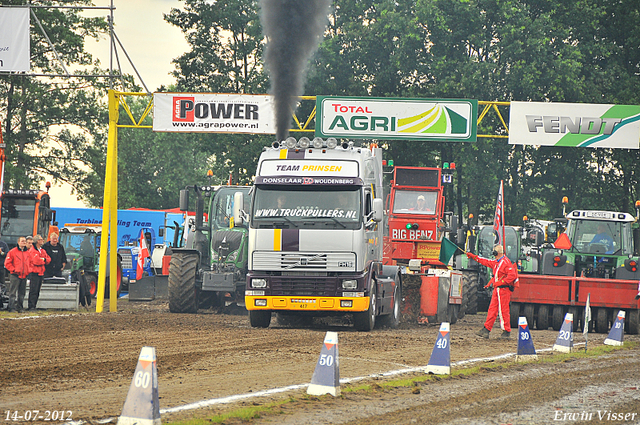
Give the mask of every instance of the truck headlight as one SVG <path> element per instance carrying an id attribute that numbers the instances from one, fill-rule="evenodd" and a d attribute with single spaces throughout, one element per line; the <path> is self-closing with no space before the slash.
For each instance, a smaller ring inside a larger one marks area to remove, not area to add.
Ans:
<path id="1" fill-rule="evenodd" d="M 251 282 L 251 287 L 256 288 L 266 288 L 267 284 L 266 279 L 252 279 Z"/>
<path id="2" fill-rule="evenodd" d="M 267 307 L 267 300 L 265 299 L 256 299 L 255 302 L 255 306 Z"/>
<path id="3" fill-rule="evenodd" d="M 345 289 L 356 289 L 357 287 L 357 280 L 353 279 L 348 279 L 350 280 L 343 280 L 342 283 L 342 288 Z"/>

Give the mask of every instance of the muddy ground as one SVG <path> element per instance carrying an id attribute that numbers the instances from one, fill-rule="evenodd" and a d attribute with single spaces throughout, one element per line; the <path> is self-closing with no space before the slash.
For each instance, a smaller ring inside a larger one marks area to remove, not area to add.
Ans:
<path id="1" fill-rule="evenodd" d="M 7 424 L 7 412 L 71 410 L 73 419 L 95 423 L 101 419 L 117 417 L 122 410 L 141 348 L 146 345 L 155 347 L 158 360 L 160 407 L 166 409 L 200 401 L 310 382 L 327 329 L 339 332 L 340 378 L 362 377 L 427 364 L 436 339 L 438 325 L 402 324 L 398 330 L 382 329 L 367 333 L 354 331 L 351 327 L 338 321 L 330 323 L 316 321 L 312 326 L 299 328 L 279 326 L 274 318 L 269 329 L 252 329 L 247 317 L 231 310 L 219 315 L 209 309 L 196 315 L 170 314 L 165 302 L 140 303 L 120 300 L 118 313 L 64 313 L 43 317 L 3 313 L 0 319 L 0 421 Z M 266 397 L 257 397 L 238 402 L 173 413 L 163 413 L 163 422 L 192 417 L 205 417 L 244 405 L 253 406 L 294 397 L 298 401 L 286 404 L 251 423 L 322 424 L 327 423 L 372 424 L 447 424 L 640 423 L 640 350 L 632 348 L 593 358 L 574 358 L 558 363 L 539 362 L 515 365 L 512 358 L 479 364 L 503 363 L 507 368 L 485 368 L 467 377 L 430 380 L 413 387 L 379 388 L 369 391 L 348 392 L 344 384 L 342 397 L 304 397 L 304 388 Z M 489 341 L 474 336 L 484 321 L 485 314 L 464 317 L 451 327 L 451 360 L 454 369 L 470 366 L 455 366 L 457 362 L 515 352 L 517 348 L 516 334 L 510 341 L 496 339 L 500 332 L 495 328 Z M 536 350 L 552 347 L 558 332 L 532 330 Z M 589 347 L 601 346 L 606 335 L 590 333 Z M 381 383 L 395 378 L 372 378 L 352 384 Z M 420 371 L 399 376 L 405 378 L 424 376 Z M 640 342 L 640 337 L 625 335 L 625 341 Z M 611 411 L 622 416 L 622 421 L 612 420 Z M 540 351 L 540 359 L 551 357 L 551 352 Z M 582 334 L 575 334 L 575 343 L 583 342 Z"/>

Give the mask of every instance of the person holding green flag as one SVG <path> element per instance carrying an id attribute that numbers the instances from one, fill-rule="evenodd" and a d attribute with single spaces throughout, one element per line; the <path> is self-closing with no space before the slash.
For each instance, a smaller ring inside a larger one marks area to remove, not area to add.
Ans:
<path id="1" fill-rule="evenodd" d="M 466 253 L 467 257 L 474 260 L 480 264 L 492 268 L 493 276 L 484 288 L 493 285 L 494 289 L 488 311 L 487 318 L 483 327 L 477 334 L 477 335 L 488 339 L 491 330 L 498 316 L 503 333 L 500 338 L 505 339 L 509 339 L 511 330 L 510 319 L 510 301 L 511 293 L 517 280 L 517 271 L 515 267 L 504 253 L 504 249 L 502 245 L 495 245 L 493 252 L 495 259 L 488 259 L 481 257 L 469 252 Z"/>

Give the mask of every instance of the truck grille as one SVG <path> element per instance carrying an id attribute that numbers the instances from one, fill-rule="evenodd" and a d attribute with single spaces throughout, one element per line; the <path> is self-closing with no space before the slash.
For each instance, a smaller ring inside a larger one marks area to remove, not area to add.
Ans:
<path id="1" fill-rule="evenodd" d="M 273 276 L 269 279 L 272 291 L 272 295 L 291 296 L 335 296 L 339 279 L 334 277 L 284 276 Z"/>
<path id="2" fill-rule="evenodd" d="M 275 252 L 254 252 L 253 257 L 253 270 L 267 270 L 272 271 L 295 272 L 303 271 L 306 272 L 323 271 L 344 272 L 352 272 L 356 270 L 356 257 L 354 253 L 323 253 Z"/>
<path id="3" fill-rule="evenodd" d="M 122 261 L 121 260 L 122 269 L 131 269 L 133 268 L 132 257 L 131 251 L 127 249 L 123 250 L 119 250 L 118 253 L 120 254 Z"/>

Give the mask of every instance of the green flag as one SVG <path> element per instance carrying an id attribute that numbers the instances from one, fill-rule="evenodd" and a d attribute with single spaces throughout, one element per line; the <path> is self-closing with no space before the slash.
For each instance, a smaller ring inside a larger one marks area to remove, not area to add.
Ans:
<path id="1" fill-rule="evenodd" d="M 439 261 L 445 264 L 448 264 L 451 258 L 456 252 L 459 249 L 457 245 L 452 242 L 447 238 L 443 238 L 440 250 Z"/>

